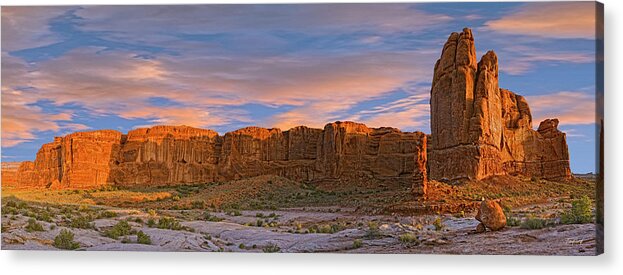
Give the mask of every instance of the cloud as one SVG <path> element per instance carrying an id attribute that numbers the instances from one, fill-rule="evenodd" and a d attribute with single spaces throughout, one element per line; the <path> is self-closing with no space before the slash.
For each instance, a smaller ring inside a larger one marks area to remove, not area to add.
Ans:
<path id="1" fill-rule="evenodd" d="M 595 9 L 596 2 L 552 2 L 550 3 L 529 3 L 522 6 L 513 12 L 499 19 L 487 21 L 484 25 L 484 29 L 490 30 L 502 33 L 536 36 L 547 38 L 570 38 L 595 39 L 596 16 Z"/>
<path id="2" fill-rule="evenodd" d="M 538 62 L 551 64 L 564 63 L 573 63 L 577 64 L 584 63 L 591 63 L 595 62 L 594 54 L 579 52 L 565 52 L 555 51 L 539 50 L 534 48 L 522 46 L 514 46 L 516 47 L 506 48 L 502 51 L 506 53 L 511 51 L 516 54 L 503 54 L 506 59 L 502 58 L 500 60 L 500 70 L 511 75 L 520 75 L 529 72 L 534 69 Z"/>
<path id="3" fill-rule="evenodd" d="M 594 94 L 576 91 L 561 91 L 559 92 L 544 95 L 526 96 L 528 102 L 532 111 L 533 117 L 533 127 L 538 127 L 539 123 L 544 120 L 550 118 L 558 118 L 561 125 L 574 125 L 591 124 L 595 123 L 595 99 Z"/>
<path id="4" fill-rule="evenodd" d="M 37 138 L 36 132 L 47 131 L 52 131 L 57 132 L 62 130 L 73 131 L 87 129 L 88 127 L 84 125 L 76 123 L 68 123 L 71 119 L 72 113 L 47 113 L 41 108 L 34 106 L 28 106 L 21 101 L 21 92 L 12 90 L 7 90 L 3 88 L 2 93 L 2 147 L 11 147 L 21 143 L 31 141 Z"/>
<path id="5" fill-rule="evenodd" d="M 86 109 L 92 116 L 114 115 L 128 119 L 142 119 L 154 124 L 182 124 L 207 128 L 235 123 L 285 127 L 303 125 L 314 126 L 347 116 L 348 109 L 361 102 L 380 97 L 410 82 L 429 81 L 431 69 L 419 64 L 420 60 L 432 60 L 435 56 L 414 51 L 396 52 L 359 52 L 346 55 L 320 56 L 315 55 L 244 57 L 221 55 L 215 56 L 203 55 L 160 56 L 146 59 L 134 52 L 105 50 L 98 47 L 86 47 L 71 51 L 60 57 L 27 65 L 12 57 L 3 63 L 3 82 L 7 90 L 28 86 L 28 93 L 22 93 L 20 99 L 22 107 L 42 101 L 50 102 L 59 109 L 65 106 L 76 106 Z M 287 107 L 288 111 L 284 111 L 263 121 L 253 118 L 242 106 L 250 103 L 259 104 L 273 108 Z M 154 98 L 164 99 L 170 105 L 162 106 L 150 101 Z M 58 130 L 57 123 L 45 129 Z"/>
<path id="6" fill-rule="evenodd" d="M 105 31 L 110 33 L 110 37 L 118 39 L 145 39 L 145 34 L 156 40 L 166 40 L 168 35 L 179 34 L 263 33 L 268 32 L 274 33 L 279 31 L 304 33 L 310 35 L 365 31 L 391 32 L 400 31 L 415 32 L 447 22 L 451 21 L 451 17 L 441 14 L 432 14 L 421 11 L 411 4 L 323 4 L 321 5 L 179 5 L 157 6 L 86 6 L 77 11 L 76 15 L 86 19 L 81 25 L 82 29 L 90 31 Z M 140 38 L 131 34 L 142 33 Z M 150 34 L 160 34 L 155 37 Z M 137 16 L 142 20 L 136 21 Z"/>
<path id="7" fill-rule="evenodd" d="M 422 131 L 429 126 L 430 106 L 429 107 L 430 92 L 429 88 L 419 87 L 413 91 L 415 94 L 384 104 L 373 107 L 367 110 L 359 111 L 351 119 L 360 121 L 371 127 L 384 127 L 388 126 L 398 128 L 404 131 L 412 131 L 417 130 Z"/>
<path id="8" fill-rule="evenodd" d="M 48 24 L 50 20 L 63 14 L 69 8 L 65 7 L 2 7 L 1 15 L 2 31 L 2 51 L 5 52 L 28 48 L 32 48 L 46 45 L 60 41 L 61 38 L 50 30 Z"/>

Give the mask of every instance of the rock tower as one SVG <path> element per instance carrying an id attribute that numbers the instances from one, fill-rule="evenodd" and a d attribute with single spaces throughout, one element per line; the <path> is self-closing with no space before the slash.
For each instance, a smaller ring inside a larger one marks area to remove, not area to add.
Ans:
<path id="1" fill-rule="evenodd" d="M 494 51 L 488 51 L 477 63 L 474 39 L 471 29 L 466 28 L 460 33 L 452 33 L 445 44 L 440 58 L 435 65 L 431 93 L 431 140 L 428 149 L 429 172 L 431 179 L 446 181 L 481 179 L 496 175 L 517 174 L 553 179 L 562 179 L 571 177 L 568 152 L 565 134 L 557 129 L 558 119 L 548 119 L 542 122 L 536 131 L 532 129 L 532 118 L 528 104 L 525 98 L 510 91 L 498 87 L 498 60 Z"/>

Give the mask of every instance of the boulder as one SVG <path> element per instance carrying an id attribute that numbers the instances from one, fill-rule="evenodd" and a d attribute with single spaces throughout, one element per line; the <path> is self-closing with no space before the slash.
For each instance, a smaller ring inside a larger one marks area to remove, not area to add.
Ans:
<path id="1" fill-rule="evenodd" d="M 475 218 L 482 223 L 477 226 L 483 225 L 484 227 L 494 231 L 500 230 L 506 226 L 506 218 L 502 209 L 498 202 L 491 200 L 482 201 Z M 477 231 L 479 230 L 477 227 Z"/>

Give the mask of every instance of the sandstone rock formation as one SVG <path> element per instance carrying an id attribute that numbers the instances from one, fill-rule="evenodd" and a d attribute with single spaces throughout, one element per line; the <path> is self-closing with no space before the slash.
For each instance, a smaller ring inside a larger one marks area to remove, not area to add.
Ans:
<path id="1" fill-rule="evenodd" d="M 494 231 L 500 230 L 506 226 L 506 217 L 499 203 L 493 200 L 486 200 L 482 201 L 475 218 L 482 223 L 477 226 L 476 231 L 479 233 L 484 232 L 484 228 L 488 228 Z"/>
<path id="2" fill-rule="evenodd" d="M 431 179 L 446 181 L 473 179 L 482 179 L 493 175 L 518 174 L 554 179 L 570 178 L 569 157 L 565 134 L 557 129 L 558 119 L 544 120 L 537 131 L 533 130 L 531 113 L 525 98 L 507 90 L 498 88 L 498 62 L 496 54 L 492 51 L 487 52 L 477 64 L 472 30 L 465 28 L 462 33 L 452 33 L 445 44 L 440 58 L 435 65 L 434 76 L 431 91 L 431 141 L 428 149 L 429 173 Z"/>
<path id="3" fill-rule="evenodd" d="M 21 163 L 19 162 L 2 162 L 1 165 L 1 181 L 4 187 L 5 186 L 16 186 L 17 182 L 17 174 L 19 167 Z"/>
<path id="4" fill-rule="evenodd" d="M 17 185 L 22 187 L 75 188 L 92 188 L 108 184 L 131 186 L 166 185 L 220 181 L 270 174 L 303 181 L 327 180 L 338 181 L 363 178 L 413 180 L 414 194 L 423 195 L 426 189 L 426 135 L 420 132 L 408 133 L 392 128 L 369 128 L 365 125 L 351 122 L 334 122 L 326 125 L 324 129 L 315 129 L 301 126 L 285 131 L 255 127 L 249 127 L 227 133 L 223 137 L 214 131 L 182 126 L 158 126 L 133 130 L 124 135 L 117 131 L 107 130 L 74 133 L 64 137 L 55 138 L 54 142 L 42 146 L 34 162 L 23 162 L 16 173 L 18 178 Z"/>

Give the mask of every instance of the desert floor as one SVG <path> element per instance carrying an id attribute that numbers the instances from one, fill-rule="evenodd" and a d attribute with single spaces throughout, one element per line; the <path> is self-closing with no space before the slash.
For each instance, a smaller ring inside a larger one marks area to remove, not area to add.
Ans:
<path id="1" fill-rule="evenodd" d="M 428 200 L 417 200 L 408 195 L 408 186 L 385 184 L 357 189 L 302 185 L 277 177 L 259 177 L 228 183 L 137 189 L 67 190 L 2 190 L 2 249 L 27 250 L 55 250 L 55 239 L 63 229 L 72 231 L 76 250 L 247 252 L 263 253 L 274 252 L 483 254 L 595 255 L 596 246 L 594 223 L 564 224 L 559 217 L 571 209 L 572 202 L 594 191 L 594 181 L 590 178 L 576 178 L 573 182 L 555 183 L 541 180 L 509 178 L 486 182 L 451 185 L 432 182 Z M 501 231 L 476 233 L 475 206 L 483 197 L 501 199 L 510 225 Z M 139 242 L 137 234 L 143 237 Z"/>

